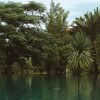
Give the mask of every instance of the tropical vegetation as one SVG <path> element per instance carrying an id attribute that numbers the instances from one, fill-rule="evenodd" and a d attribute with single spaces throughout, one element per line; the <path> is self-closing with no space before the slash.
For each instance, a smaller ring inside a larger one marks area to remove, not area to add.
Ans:
<path id="1" fill-rule="evenodd" d="M 51 2 L 50 9 L 51 10 L 47 11 L 45 5 L 41 3 L 39 3 L 32 1 L 26 4 L 19 3 L 10 1 L 6 3 L 2 2 L 0 4 L 0 73 L 5 74 L 9 74 L 13 73 L 17 74 L 19 73 L 26 74 L 39 73 L 46 74 L 44 73 L 51 74 L 57 74 L 76 73 L 81 73 L 85 72 L 90 73 L 100 73 L 100 19 L 100 13 L 99 8 L 95 9 L 93 13 L 91 12 L 86 13 L 83 17 L 77 18 L 72 22 L 74 23 L 70 29 L 69 27 L 68 20 L 67 20 L 69 13 L 69 11 L 65 11 L 60 5 L 59 3 L 55 4 L 52 0 Z"/>

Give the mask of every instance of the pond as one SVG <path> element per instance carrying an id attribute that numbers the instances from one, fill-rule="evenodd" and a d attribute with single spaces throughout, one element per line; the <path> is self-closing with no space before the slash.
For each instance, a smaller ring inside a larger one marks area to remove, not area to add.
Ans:
<path id="1" fill-rule="evenodd" d="M 98 76 L 79 76 L 81 77 L 73 76 L 70 75 L 66 76 L 46 75 L 22 75 L 2 76 L 1 74 L 0 79 L 0 100 L 100 100 L 100 77 Z"/>

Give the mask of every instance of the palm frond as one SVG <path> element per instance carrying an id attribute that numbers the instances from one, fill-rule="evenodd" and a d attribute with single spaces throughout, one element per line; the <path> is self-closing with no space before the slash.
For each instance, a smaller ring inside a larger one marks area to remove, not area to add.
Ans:
<path id="1" fill-rule="evenodd" d="M 86 69 L 90 68 L 93 62 L 93 59 L 91 53 L 91 42 L 88 36 L 87 38 L 84 33 L 79 33 L 75 34 L 75 35 L 72 39 L 72 41 L 70 45 L 68 47 L 68 59 L 67 57 L 68 61 L 68 66 L 73 69 L 77 70 L 78 66 L 79 67 L 82 69 Z"/>

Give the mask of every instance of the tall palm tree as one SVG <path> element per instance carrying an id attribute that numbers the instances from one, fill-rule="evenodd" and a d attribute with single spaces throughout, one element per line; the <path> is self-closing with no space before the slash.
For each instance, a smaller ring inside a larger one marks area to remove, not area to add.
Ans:
<path id="1" fill-rule="evenodd" d="M 94 55 L 94 63 L 93 64 L 94 70 L 97 74 L 98 72 L 98 67 L 96 59 L 96 53 L 97 55 L 96 50 L 96 46 L 97 48 L 96 43 L 96 39 L 98 35 L 100 32 L 100 13 L 98 9 L 98 6 L 96 10 L 94 10 L 94 13 L 89 12 L 86 14 L 84 14 L 84 17 L 76 18 L 76 21 L 73 22 L 76 23 L 76 24 L 80 31 L 85 33 L 89 35 L 90 38 L 93 45 L 93 48 L 92 48 Z"/>
<path id="2" fill-rule="evenodd" d="M 85 69 L 85 70 L 90 68 L 93 62 L 93 59 L 91 53 L 91 42 L 88 36 L 87 38 L 84 33 L 78 33 L 76 34 L 75 35 L 72 39 L 71 43 L 68 47 L 68 64 L 69 68 L 70 68 L 74 71 L 79 73 L 80 71 Z"/>

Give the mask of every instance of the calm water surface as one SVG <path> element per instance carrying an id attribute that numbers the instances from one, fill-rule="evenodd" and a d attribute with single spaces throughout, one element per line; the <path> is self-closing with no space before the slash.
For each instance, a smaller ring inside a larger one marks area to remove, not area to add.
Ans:
<path id="1" fill-rule="evenodd" d="M 21 75 L 14 75 L 10 76 L 0 76 L 0 100 L 100 100 L 100 77 L 90 76 L 83 76 L 79 77 L 71 76 L 57 76 L 51 75 L 53 76 L 43 75 L 27 75 L 29 76 Z"/>

